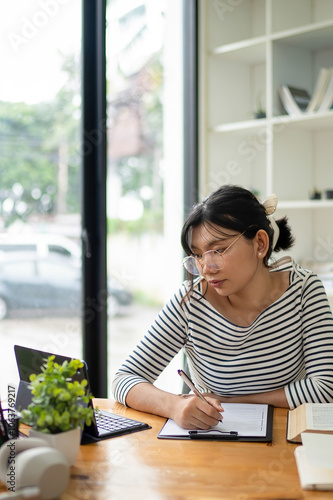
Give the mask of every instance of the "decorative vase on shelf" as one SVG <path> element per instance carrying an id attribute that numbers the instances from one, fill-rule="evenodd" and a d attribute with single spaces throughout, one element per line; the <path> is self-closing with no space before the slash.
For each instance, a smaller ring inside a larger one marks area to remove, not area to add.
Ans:
<path id="1" fill-rule="evenodd" d="M 76 459 L 79 451 L 81 439 L 81 428 L 77 426 L 77 428 L 55 434 L 45 433 L 32 429 L 30 429 L 29 434 L 30 437 L 37 437 L 42 439 L 47 442 L 49 446 L 56 449 L 62 453 L 65 457 L 69 465 L 70 466 L 74 465 Z"/>

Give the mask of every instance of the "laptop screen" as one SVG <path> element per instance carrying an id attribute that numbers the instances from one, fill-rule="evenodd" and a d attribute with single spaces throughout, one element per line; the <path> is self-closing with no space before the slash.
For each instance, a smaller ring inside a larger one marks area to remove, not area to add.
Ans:
<path id="1" fill-rule="evenodd" d="M 69 361 L 73 358 L 25 347 L 16 345 L 15 344 L 14 349 L 19 375 L 19 386 L 16 399 L 16 409 L 20 411 L 27 408 L 31 401 L 32 397 L 30 389 L 28 387 L 30 383 L 30 374 L 37 374 L 41 373 L 41 367 L 49 356 L 54 355 L 57 363 L 62 364 L 65 360 Z M 82 361 L 84 365 L 76 374 L 72 379 L 79 381 L 86 379 L 88 380 L 88 384 L 87 389 L 90 389 L 89 385 L 88 372 L 86 363 Z"/>

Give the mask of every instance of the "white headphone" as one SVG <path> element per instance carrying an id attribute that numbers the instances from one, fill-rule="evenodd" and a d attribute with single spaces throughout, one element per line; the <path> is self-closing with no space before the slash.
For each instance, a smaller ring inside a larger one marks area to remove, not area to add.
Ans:
<path id="1" fill-rule="evenodd" d="M 9 490 L 16 493 L 9 493 L 0 494 L 0 500 L 6 500 L 30 498 L 46 500 L 50 500 L 58 498 L 65 490 L 69 481 L 70 474 L 68 462 L 62 453 L 55 449 L 48 446 L 45 440 L 38 438 L 18 438 L 7 441 L 0 447 L 0 479 Z"/>

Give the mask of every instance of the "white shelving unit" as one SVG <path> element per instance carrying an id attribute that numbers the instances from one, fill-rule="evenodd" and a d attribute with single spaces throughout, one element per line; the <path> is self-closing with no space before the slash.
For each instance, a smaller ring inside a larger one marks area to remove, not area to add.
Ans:
<path id="1" fill-rule="evenodd" d="M 325 262 L 333 262 L 333 200 L 324 198 L 326 190 L 333 189 L 333 110 L 323 113 L 304 113 L 300 116 L 291 116 L 284 114 L 278 96 L 278 85 L 285 84 L 305 89 L 312 93 L 321 67 L 333 67 L 333 0 L 257 0 L 235 1 L 199 0 L 199 93 L 200 110 L 199 121 L 200 153 L 200 195 L 204 196 L 222 184 L 230 183 L 241 185 L 257 193 L 262 201 L 268 194 L 277 193 L 279 200 L 277 217 L 287 215 L 297 242 L 291 253 L 298 260 L 316 266 Z M 267 118 L 255 119 L 254 115 L 259 95 Z M 310 200 L 314 188 L 323 192 L 322 200 Z"/>

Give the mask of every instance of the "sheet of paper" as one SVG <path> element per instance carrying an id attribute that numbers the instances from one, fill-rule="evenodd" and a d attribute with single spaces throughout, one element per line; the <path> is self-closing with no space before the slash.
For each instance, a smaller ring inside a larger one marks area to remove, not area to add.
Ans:
<path id="1" fill-rule="evenodd" d="M 308 463 L 312 466 L 324 468 L 331 469 L 333 470 L 333 435 L 328 434 L 314 433 L 307 432 L 301 434 L 302 439 L 302 443 L 304 447 Z"/>
<path id="2" fill-rule="evenodd" d="M 223 422 L 212 428 L 226 432 L 227 431 L 237 431 L 239 436 L 245 437 L 249 436 L 254 437 L 262 437 L 266 436 L 267 430 L 267 420 L 268 406 L 266 405 L 238 404 L 228 403 L 223 403 L 224 412 L 221 414 L 223 417 Z M 169 419 L 164 426 L 159 434 L 161 436 L 174 436 L 179 437 L 188 435 L 189 431 L 178 426 L 173 420 Z"/>

